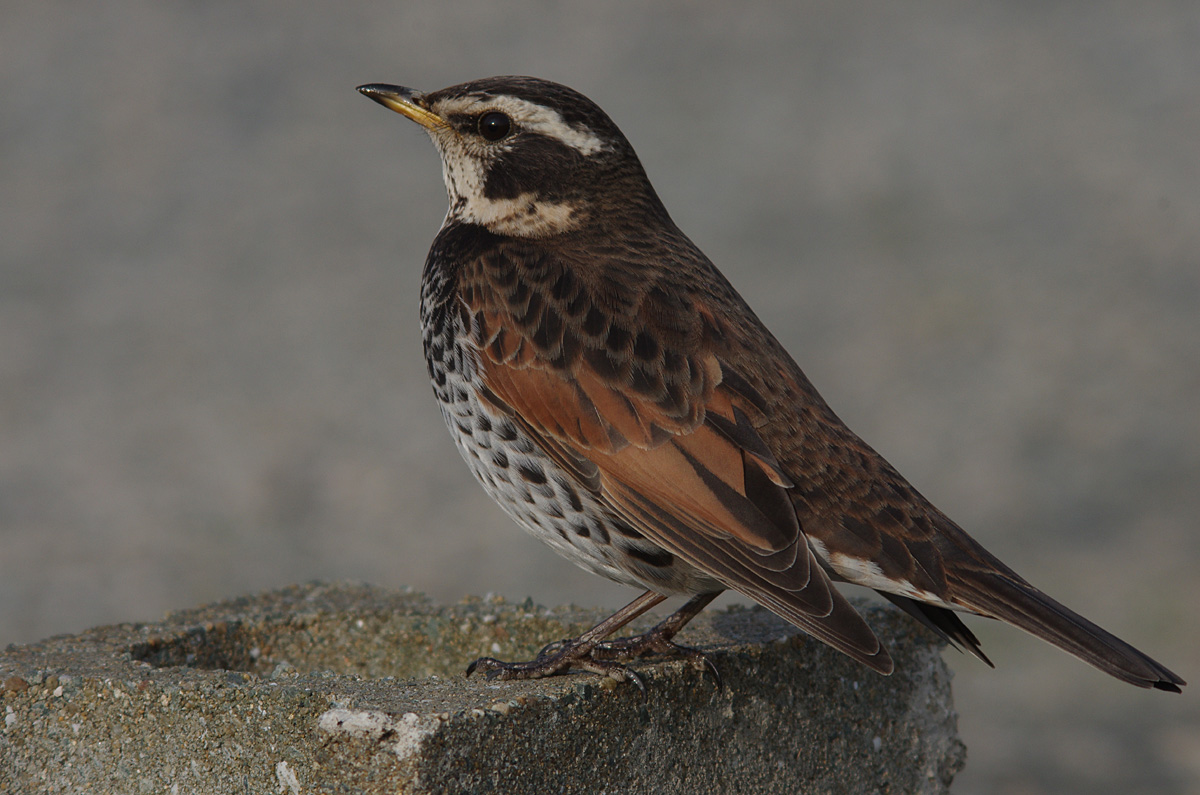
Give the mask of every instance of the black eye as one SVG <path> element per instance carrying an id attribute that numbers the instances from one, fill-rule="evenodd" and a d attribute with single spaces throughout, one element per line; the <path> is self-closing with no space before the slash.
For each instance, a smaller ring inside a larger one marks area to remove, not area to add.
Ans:
<path id="1" fill-rule="evenodd" d="M 508 116 L 503 113 L 494 111 L 483 114 L 478 120 L 478 133 L 486 140 L 495 142 L 504 138 L 511 132 L 511 122 Z"/>

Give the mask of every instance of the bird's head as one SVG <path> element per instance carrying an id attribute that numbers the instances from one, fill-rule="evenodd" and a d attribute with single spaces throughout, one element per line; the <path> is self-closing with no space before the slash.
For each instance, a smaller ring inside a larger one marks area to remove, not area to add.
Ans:
<path id="1" fill-rule="evenodd" d="M 564 85 L 529 77 L 494 77 L 464 83 L 426 94 L 408 88 L 384 84 L 360 85 L 359 92 L 423 126 L 440 152 L 450 204 L 448 220 L 477 225 L 503 236 L 540 238 L 571 232 L 606 218 L 625 216 L 634 211 L 647 220 L 667 216 L 648 181 L 635 153 L 617 126 L 590 99 Z"/>

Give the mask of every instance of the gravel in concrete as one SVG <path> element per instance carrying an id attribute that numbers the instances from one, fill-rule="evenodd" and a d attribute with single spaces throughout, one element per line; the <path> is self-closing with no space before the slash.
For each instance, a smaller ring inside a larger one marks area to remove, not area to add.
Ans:
<path id="1" fill-rule="evenodd" d="M 942 793 L 965 762 L 965 746 L 958 740 L 948 672 L 935 642 L 890 608 L 863 607 L 897 662 L 897 673 L 885 679 L 806 637 L 765 611 L 740 609 L 704 614 L 688 628 L 683 641 L 705 648 L 722 675 L 723 687 L 685 662 L 639 663 L 647 692 L 585 673 L 535 682 L 493 682 L 461 675 L 467 663 L 478 655 L 527 658 L 546 642 L 577 633 L 602 616 L 593 611 L 476 598 L 445 607 L 416 594 L 353 584 L 308 584 L 171 614 L 159 623 L 108 626 L 6 650 L 0 657 L 0 792 L 184 793 L 195 792 L 611 793 L 771 793 L 818 792 Z"/>

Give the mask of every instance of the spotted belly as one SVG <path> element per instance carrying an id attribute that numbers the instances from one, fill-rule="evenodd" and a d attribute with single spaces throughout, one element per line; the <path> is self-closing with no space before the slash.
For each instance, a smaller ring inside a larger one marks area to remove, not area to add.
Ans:
<path id="1" fill-rule="evenodd" d="M 692 594 L 719 590 L 723 587 L 702 572 L 649 541 L 625 521 L 611 513 L 593 494 L 576 483 L 568 472 L 551 459 L 504 412 L 480 398 L 474 377 L 474 348 L 447 340 L 442 344 L 425 345 L 431 378 L 444 420 L 462 457 L 486 491 L 514 521 L 578 566 L 617 582 L 666 594 Z"/>

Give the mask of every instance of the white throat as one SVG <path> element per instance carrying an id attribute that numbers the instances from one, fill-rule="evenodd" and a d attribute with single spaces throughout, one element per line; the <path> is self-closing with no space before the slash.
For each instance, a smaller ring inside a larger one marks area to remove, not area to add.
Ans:
<path id="1" fill-rule="evenodd" d="M 523 193 L 514 198 L 492 199 L 484 196 L 485 167 L 482 161 L 455 146 L 456 141 L 439 141 L 448 148 L 442 152 L 443 176 L 449 199 L 449 209 L 445 222 L 456 221 L 481 226 L 498 235 L 522 237 L 544 237 L 569 231 L 582 221 L 575 204 L 540 200 L 534 193 Z"/>

